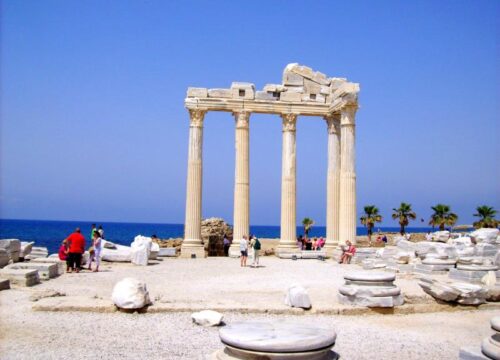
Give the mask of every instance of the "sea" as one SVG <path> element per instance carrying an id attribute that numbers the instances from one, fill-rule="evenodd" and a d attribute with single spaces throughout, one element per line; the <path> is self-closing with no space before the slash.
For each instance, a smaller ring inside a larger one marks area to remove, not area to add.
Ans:
<path id="1" fill-rule="evenodd" d="M 36 246 L 48 247 L 49 253 L 56 253 L 63 239 L 67 237 L 78 226 L 87 240 L 90 238 L 91 228 L 93 222 L 81 221 L 61 221 L 0 219 L 0 239 L 14 238 L 23 241 L 34 241 Z M 123 245 L 130 245 L 136 235 L 150 236 L 154 234 L 162 239 L 183 237 L 184 225 L 180 224 L 129 223 L 121 222 L 95 222 L 96 226 L 102 225 L 105 233 L 105 239 Z M 265 238 L 279 238 L 280 234 L 280 226 L 273 226 L 255 225 L 250 227 L 250 232 L 258 237 Z M 309 237 L 318 237 L 327 235 L 325 226 L 313 226 L 309 233 Z M 399 231 L 399 227 L 376 227 L 373 231 L 394 232 Z M 424 232 L 431 231 L 431 228 L 421 227 L 408 227 L 407 232 Z M 367 231 L 365 227 L 357 227 L 357 235 L 366 235 Z M 304 234 L 303 227 L 297 226 L 297 235 Z"/>

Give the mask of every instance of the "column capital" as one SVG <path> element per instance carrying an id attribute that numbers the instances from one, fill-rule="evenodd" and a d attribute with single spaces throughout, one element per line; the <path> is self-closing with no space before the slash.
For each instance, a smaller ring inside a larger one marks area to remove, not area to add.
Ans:
<path id="1" fill-rule="evenodd" d="M 251 112 L 243 110 L 241 111 L 237 111 L 233 112 L 234 117 L 235 115 L 236 128 L 238 129 L 242 128 L 243 129 L 248 129 L 249 127 L 249 120 Z"/>
<path id="2" fill-rule="evenodd" d="M 190 117 L 190 127 L 203 127 L 203 122 L 206 111 L 205 110 L 195 109 L 188 109 Z"/>
<path id="3" fill-rule="evenodd" d="M 335 114 L 330 114 L 324 117 L 327 123 L 327 126 L 328 134 L 340 134 L 340 128 L 341 114 L 339 113 L 333 113 Z"/>
<path id="4" fill-rule="evenodd" d="M 282 120 L 282 126 L 283 124 L 282 131 L 285 132 L 295 132 L 296 130 L 296 123 L 298 114 L 290 113 L 284 113 L 286 114 L 281 114 Z"/>
<path id="5" fill-rule="evenodd" d="M 342 126 L 354 126 L 355 124 L 355 115 L 358 108 L 358 106 L 356 105 L 346 105 L 348 106 L 344 106 L 341 110 L 341 117 L 340 121 Z"/>

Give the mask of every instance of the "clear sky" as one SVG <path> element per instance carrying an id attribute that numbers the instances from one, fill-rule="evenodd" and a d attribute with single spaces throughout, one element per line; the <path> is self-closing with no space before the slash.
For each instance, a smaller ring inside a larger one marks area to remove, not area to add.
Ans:
<path id="1" fill-rule="evenodd" d="M 180 223 L 184 221 L 189 116 L 183 104 L 187 87 L 229 87 L 232 81 L 252 81 L 259 90 L 267 83 L 280 83 L 283 70 L 287 63 L 298 62 L 335 77 L 345 77 L 361 85 L 360 106 L 357 116 L 357 168 L 358 214 L 367 203 L 379 206 L 386 226 L 396 226 L 389 212 L 402 201 L 411 203 L 419 218 L 429 219 L 431 205 L 446 203 L 459 215 L 459 223 L 471 223 L 476 206 L 486 204 L 500 210 L 499 83 L 499 1 L 49 1 L 2 1 L 1 16 L 1 136 L 0 217 L 7 218 Z M 250 120 L 251 225 L 280 225 L 281 120 L 277 116 L 253 115 Z M 230 113 L 210 113 L 205 117 L 204 147 L 203 217 L 220 216 L 232 223 L 234 176 L 234 120 Z M 299 117 L 297 129 L 297 220 L 307 216 L 325 225 L 327 132 L 322 118 Z"/>

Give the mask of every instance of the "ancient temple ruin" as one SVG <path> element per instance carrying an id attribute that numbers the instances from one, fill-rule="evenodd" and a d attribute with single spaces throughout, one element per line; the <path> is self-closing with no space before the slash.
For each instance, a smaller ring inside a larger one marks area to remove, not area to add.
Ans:
<path id="1" fill-rule="evenodd" d="M 205 255 L 201 237 L 202 187 L 202 152 L 204 115 L 209 111 L 220 111 L 231 112 L 235 118 L 235 133 L 236 155 L 234 201 L 234 236 L 230 254 L 239 255 L 239 242 L 243 236 L 249 234 L 249 120 L 252 113 L 276 114 L 282 118 L 282 175 L 281 198 L 281 235 L 277 255 L 297 251 L 296 238 L 296 124 L 298 116 L 316 116 L 325 119 L 328 136 L 327 205 L 326 221 L 327 227 L 326 249 L 329 254 L 341 243 L 356 241 L 356 184 L 355 161 L 355 116 L 358 105 L 359 84 L 349 82 L 344 78 L 329 78 L 324 74 L 298 64 L 288 64 L 284 70 L 282 84 L 267 84 L 262 91 L 256 91 L 253 83 L 233 82 L 230 88 L 218 89 L 196 88 L 188 88 L 185 105 L 190 115 L 189 150 L 188 163 L 185 232 L 181 253 L 182 257 L 201 257 Z"/>

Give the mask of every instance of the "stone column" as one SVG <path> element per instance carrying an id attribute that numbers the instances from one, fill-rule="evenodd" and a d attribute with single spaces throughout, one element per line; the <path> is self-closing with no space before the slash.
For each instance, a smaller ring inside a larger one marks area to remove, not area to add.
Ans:
<path id="1" fill-rule="evenodd" d="M 356 106 L 346 106 L 341 111 L 341 142 L 340 185 L 339 241 L 342 245 L 349 239 L 354 245 L 356 242 L 356 183 L 355 160 L 355 115 L 357 108 Z"/>
<path id="2" fill-rule="evenodd" d="M 296 240 L 296 126 L 297 114 L 282 114 L 283 132 L 282 155 L 282 169 L 281 202 L 281 231 L 280 242 L 277 251 L 279 257 L 284 254 L 298 251 Z"/>
<path id="3" fill-rule="evenodd" d="M 250 112 L 242 111 L 234 113 L 236 125 L 235 136 L 235 177 L 234 200 L 233 240 L 233 242 L 229 250 L 230 257 L 236 257 L 240 256 L 239 244 L 244 235 L 249 236 L 249 146 L 249 122 Z"/>
<path id="4" fill-rule="evenodd" d="M 203 122 L 205 111 L 194 109 L 189 109 L 190 119 L 188 162 L 187 187 L 186 202 L 185 230 L 184 239 L 181 248 L 181 257 L 186 258 L 191 258 L 194 253 L 198 259 L 205 257 L 205 251 L 201 236 L 202 196 L 202 156 L 203 134 Z"/>
<path id="5" fill-rule="evenodd" d="M 328 255 L 330 255 L 339 243 L 339 215 L 340 193 L 340 118 L 340 114 L 333 114 L 325 118 L 327 123 L 328 135 L 328 155 L 327 178 L 327 198 L 326 221 L 326 238 L 325 249 Z"/>

